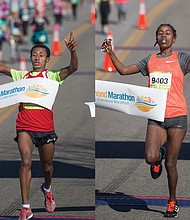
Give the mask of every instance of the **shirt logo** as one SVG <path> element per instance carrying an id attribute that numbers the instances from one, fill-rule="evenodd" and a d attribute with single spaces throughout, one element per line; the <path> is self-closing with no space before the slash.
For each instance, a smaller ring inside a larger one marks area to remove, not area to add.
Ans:
<path id="1" fill-rule="evenodd" d="M 176 61 L 170 60 L 166 60 L 166 63 L 172 63 Z"/>

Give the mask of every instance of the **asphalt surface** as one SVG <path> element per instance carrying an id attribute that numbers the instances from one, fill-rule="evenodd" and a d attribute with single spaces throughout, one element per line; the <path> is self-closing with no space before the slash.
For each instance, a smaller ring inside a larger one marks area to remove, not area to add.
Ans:
<path id="1" fill-rule="evenodd" d="M 96 113 L 95 133 L 96 149 L 96 220 L 140 220 L 144 219 L 153 220 L 165 219 L 163 215 L 165 211 L 168 197 L 168 191 L 166 173 L 165 168 L 159 179 L 153 180 L 150 176 L 149 167 L 144 160 L 144 143 L 146 132 L 147 119 L 133 116 L 97 107 Z M 115 5 L 111 5 L 111 13 L 109 17 L 110 22 L 109 27 L 113 35 L 114 49 L 121 61 L 127 64 L 135 63 L 151 53 L 156 53 L 159 48 L 153 46 L 155 42 L 155 33 L 158 26 L 162 23 L 169 23 L 173 25 L 177 31 L 177 40 L 173 48 L 180 51 L 190 52 L 189 41 L 189 29 L 187 28 L 189 23 L 189 13 L 190 1 L 186 0 L 177 1 L 177 0 L 162 1 L 152 0 L 145 0 L 146 12 L 147 30 L 139 30 L 137 26 L 139 7 L 139 1 L 129 1 L 128 8 L 127 25 L 123 25 L 117 24 L 117 17 Z M 178 220 L 189 220 L 190 194 L 189 181 L 190 177 L 189 172 L 189 166 L 190 152 L 189 148 L 190 134 L 189 126 L 190 120 L 188 115 L 188 131 L 182 146 L 178 162 L 178 167 L 179 177 L 177 190 L 177 194 L 180 210 Z M 128 76 L 121 76 L 116 72 L 104 72 L 103 63 L 105 59 L 104 54 L 99 50 L 103 40 L 108 36 L 101 34 L 100 15 L 95 28 L 95 41 L 96 79 L 146 86 L 147 84 L 147 78 L 139 74 Z M 190 109 L 190 97 L 189 93 L 190 89 L 190 77 L 187 73 L 184 83 L 184 92 L 187 100 L 188 110 Z"/>
<path id="2" fill-rule="evenodd" d="M 72 31 L 77 42 L 77 49 L 79 61 L 79 67 L 78 71 L 69 77 L 60 88 L 56 100 L 54 108 L 54 115 L 56 131 L 59 138 L 56 144 L 56 148 L 54 160 L 54 171 L 52 183 L 53 191 L 57 206 L 55 212 L 51 214 L 47 213 L 44 208 L 44 201 L 43 196 L 40 190 L 40 186 L 43 181 L 37 149 L 33 151 L 32 178 L 30 194 L 30 203 L 34 214 L 34 218 L 50 218 L 50 216 L 67 219 L 94 219 L 95 211 L 94 184 L 95 186 L 94 175 L 94 171 L 95 165 L 94 160 L 95 156 L 94 129 L 94 119 L 90 118 L 88 107 L 83 102 L 94 100 L 94 59 L 94 27 L 90 22 L 90 15 L 91 1 L 87 0 L 79 7 L 78 14 L 78 18 L 75 22 L 71 19 L 65 19 L 60 36 L 61 52 L 61 56 L 52 56 L 48 66 L 49 69 L 55 69 L 69 65 L 70 53 L 65 47 L 63 39 L 68 38 L 71 31 Z M 19 179 L 20 156 L 16 143 L 12 140 L 15 136 L 15 120 L 17 112 L 17 106 L 12 106 L 6 108 L 0 109 L 0 123 L 1 127 L 0 136 L 0 186 L 1 184 L 0 196 L 1 200 L 0 205 L 0 216 L 8 217 L 16 219 L 19 215 L 21 206 Z M 10 47 L 8 43 L 3 44 L 3 60 L 8 66 L 19 69 L 20 62 L 10 63 Z M 27 69 L 31 71 L 31 66 L 29 58 L 29 52 L 32 45 L 29 43 L 21 47 L 21 55 L 26 58 Z M 51 13 L 48 9 L 47 13 L 51 23 L 48 28 L 49 42 L 50 50 L 52 47 L 54 21 Z M 11 78 L 0 74 L 1 84 L 11 82 Z"/>

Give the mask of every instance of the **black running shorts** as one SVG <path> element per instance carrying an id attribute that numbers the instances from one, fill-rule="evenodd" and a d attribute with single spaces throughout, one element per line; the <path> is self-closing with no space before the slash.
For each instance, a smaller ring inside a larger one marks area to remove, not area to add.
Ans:
<path id="1" fill-rule="evenodd" d="M 167 118 L 163 121 L 165 122 L 160 122 L 155 120 L 149 119 L 148 120 L 148 125 L 155 125 L 159 126 L 168 131 L 169 128 L 177 128 L 187 130 L 187 116 L 185 115 L 181 116 L 179 116 L 171 118 Z"/>
<path id="2" fill-rule="evenodd" d="M 36 132 L 25 130 L 17 130 L 17 135 L 14 139 L 17 143 L 18 141 L 18 133 L 23 132 L 25 132 L 31 137 L 32 141 L 36 147 L 42 146 L 42 145 L 50 143 L 55 143 L 57 141 L 58 137 L 54 131 L 48 132 Z"/>

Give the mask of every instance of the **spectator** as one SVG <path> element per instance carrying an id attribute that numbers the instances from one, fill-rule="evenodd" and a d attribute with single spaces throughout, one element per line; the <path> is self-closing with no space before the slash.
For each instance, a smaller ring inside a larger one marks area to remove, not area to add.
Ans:
<path id="1" fill-rule="evenodd" d="M 35 8 L 36 9 L 40 11 L 43 15 L 45 14 L 46 6 L 46 0 L 34 0 Z"/>
<path id="2" fill-rule="evenodd" d="M 127 10 L 128 0 L 115 0 L 116 8 L 117 6 L 117 11 L 118 23 L 124 25 L 128 24 L 127 23 Z"/>
<path id="3" fill-rule="evenodd" d="M 77 17 L 78 12 L 77 14 L 78 7 L 79 1 L 80 0 L 71 0 L 72 10 L 73 21 L 76 21 Z"/>
<path id="4" fill-rule="evenodd" d="M 35 10 L 36 12 L 34 16 L 31 24 L 32 24 L 33 33 L 32 36 L 31 40 L 33 44 L 41 44 L 39 43 L 43 44 L 48 45 L 48 35 L 46 30 L 45 27 L 46 24 L 49 25 L 49 21 L 42 11 L 40 11 L 37 9 Z"/>
<path id="5" fill-rule="evenodd" d="M 9 9 L 8 5 L 4 0 L 0 0 L 0 18 L 2 19 L 6 19 L 9 14 Z"/>
<path id="6" fill-rule="evenodd" d="M 103 34 L 107 34 L 109 30 L 108 25 L 108 18 L 110 11 L 110 0 L 100 0 L 100 4 L 99 7 L 100 11 L 101 23 L 101 31 Z"/>
<path id="7" fill-rule="evenodd" d="M 2 61 L 2 50 L 3 42 L 8 39 L 7 31 L 7 27 L 6 20 L 4 19 L 0 19 L 0 61 Z"/>
<path id="8" fill-rule="evenodd" d="M 63 4 L 62 0 L 53 0 L 53 11 L 55 22 L 55 23 L 60 25 L 61 26 L 62 24 L 63 15 L 62 17 L 63 8 Z"/>
<path id="9" fill-rule="evenodd" d="M 26 0 L 25 0 L 22 7 L 19 10 L 19 16 L 22 22 L 22 29 L 23 37 L 23 41 L 26 42 L 28 41 L 28 26 L 30 22 L 31 14 L 31 13 L 30 9 L 28 5 L 28 1 Z"/>
<path id="10" fill-rule="evenodd" d="M 18 11 L 13 11 L 9 17 L 8 22 L 8 26 L 10 30 L 9 41 L 10 39 L 11 51 L 11 60 L 14 61 L 19 60 L 20 58 L 20 50 L 21 50 L 20 46 L 22 43 L 22 22 L 20 18 L 19 17 Z"/>
<path id="11" fill-rule="evenodd" d="M 63 17 L 67 18 L 71 17 L 72 12 L 71 1 L 69 0 L 64 0 L 63 3 L 63 13 L 62 11 Z"/>

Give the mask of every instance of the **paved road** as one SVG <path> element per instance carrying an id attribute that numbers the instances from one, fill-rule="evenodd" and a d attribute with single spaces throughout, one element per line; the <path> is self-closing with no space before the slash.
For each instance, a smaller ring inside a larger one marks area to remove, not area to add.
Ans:
<path id="1" fill-rule="evenodd" d="M 97 108 L 95 129 L 96 139 L 96 219 L 101 220 L 124 220 L 150 219 L 154 220 L 163 219 L 163 213 L 166 207 L 168 192 L 167 183 L 165 168 L 162 175 L 157 181 L 151 179 L 149 173 L 149 168 L 144 160 L 144 141 L 145 137 L 147 120 L 143 118 L 127 115 L 109 110 Z M 189 19 L 189 10 L 190 2 L 186 0 L 179 1 L 175 0 L 164 1 L 150 0 L 146 0 L 146 6 L 147 30 L 137 30 L 137 24 L 139 5 L 139 1 L 130 1 L 128 8 L 128 22 L 126 26 L 116 24 L 116 11 L 113 5 L 111 9 L 110 22 L 110 29 L 113 34 L 113 39 L 115 51 L 123 62 L 127 64 L 131 64 L 136 62 L 151 53 L 155 52 L 159 48 L 154 48 L 156 28 L 162 23 L 170 23 L 177 29 L 177 41 L 175 44 L 175 48 L 181 51 L 190 52 L 189 41 L 189 37 L 190 33 L 188 29 Z M 178 163 L 179 179 L 177 194 L 179 198 L 180 208 L 179 219 L 185 220 L 189 219 L 189 203 L 190 193 L 189 182 L 190 176 L 188 171 L 190 155 L 189 146 L 190 131 L 189 128 L 180 154 Z M 101 34 L 100 22 L 97 21 L 95 30 L 96 32 L 96 51 L 95 55 L 96 61 L 96 79 L 147 86 L 147 79 L 140 74 L 126 77 L 119 76 L 117 72 L 106 72 L 102 71 L 104 58 L 104 54 L 100 50 L 100 46 L 103 40 L 106 36 Z M 190 88 L 190 78 L 188 74 L 185 79 L 185 87 L 184 91 L 187 99 L 188 109 L 190 109 L 190 98 L 189 94 Z M 188 115 L 188 126 L 190 119 Z"/>
<path id="2" fill-rule="evenodd" d="M 78 46 L 79 68 L 77 72 L 70 76 L 60 88 L 54 108 L 54 112 L 56 131 L 59 137 L 56 146 L 54 165 L 53 190 L 57 205 L 56 211 L 50 215 L 63 217 L 68 216 L 75 217 L 79 219 L 94 219 L 94 151 L 94 120 L 90 118 L 88 107 L 83 103 L 94 99 L 94 29 L 93 25 L 89 23 L 90 13 L 91 1 L 84 1 L 84 5 L 79 9 L 78 20 L 74 23 L 71 18 L 64 21 L 64 28 L 60 37 L 62 52 L 61 56 L 52 56 L 48 67 L 55 69 L 69 64 L 69 53 L 64 44 L 63 39 L 68 37 L 72 30 L 75 36 Z M 0 206 L 0 216 L 18 216 L 21 205 L 19 183 L 19 174 L 20 158 L 17 146 L 13 140 L 15 133 L 15 119 L 17 112 L 17 106 L 12 106 L 0 110 L 0 119 L 1 127 L 0 136 L 1 140 L 0 145 L 0 183 L 1 187 L 0 194 L 1 199 Z M 35 216 L 45 216 L 49 215 L 45 211 L 43 203 L 43 197 L 40 191 L 40 185 L 43 180 L 40 167 L 37 149 L 35 149 L 33 155 L 32 173 L 33 177 L 31 185 L 31 189 L 30 202 Z M 4 61 L 13 68 L 19 68 L 19 62 L 14 64 L 10 63 L 10 50 L 8 44 L 4 44 Z M 31 44 L 22 46 L 22 54 L 27 60 L 27 69 L 31 68 L 29 61 L 29 51 Z M 50 48 L 53 35 L 53 18 L 50 12 L 47 13 L 51 21 L 51 26 L 48 30 L 50 41 Z M 0 74 L 1 84 L 11 81 L 9 78 Z"/>

